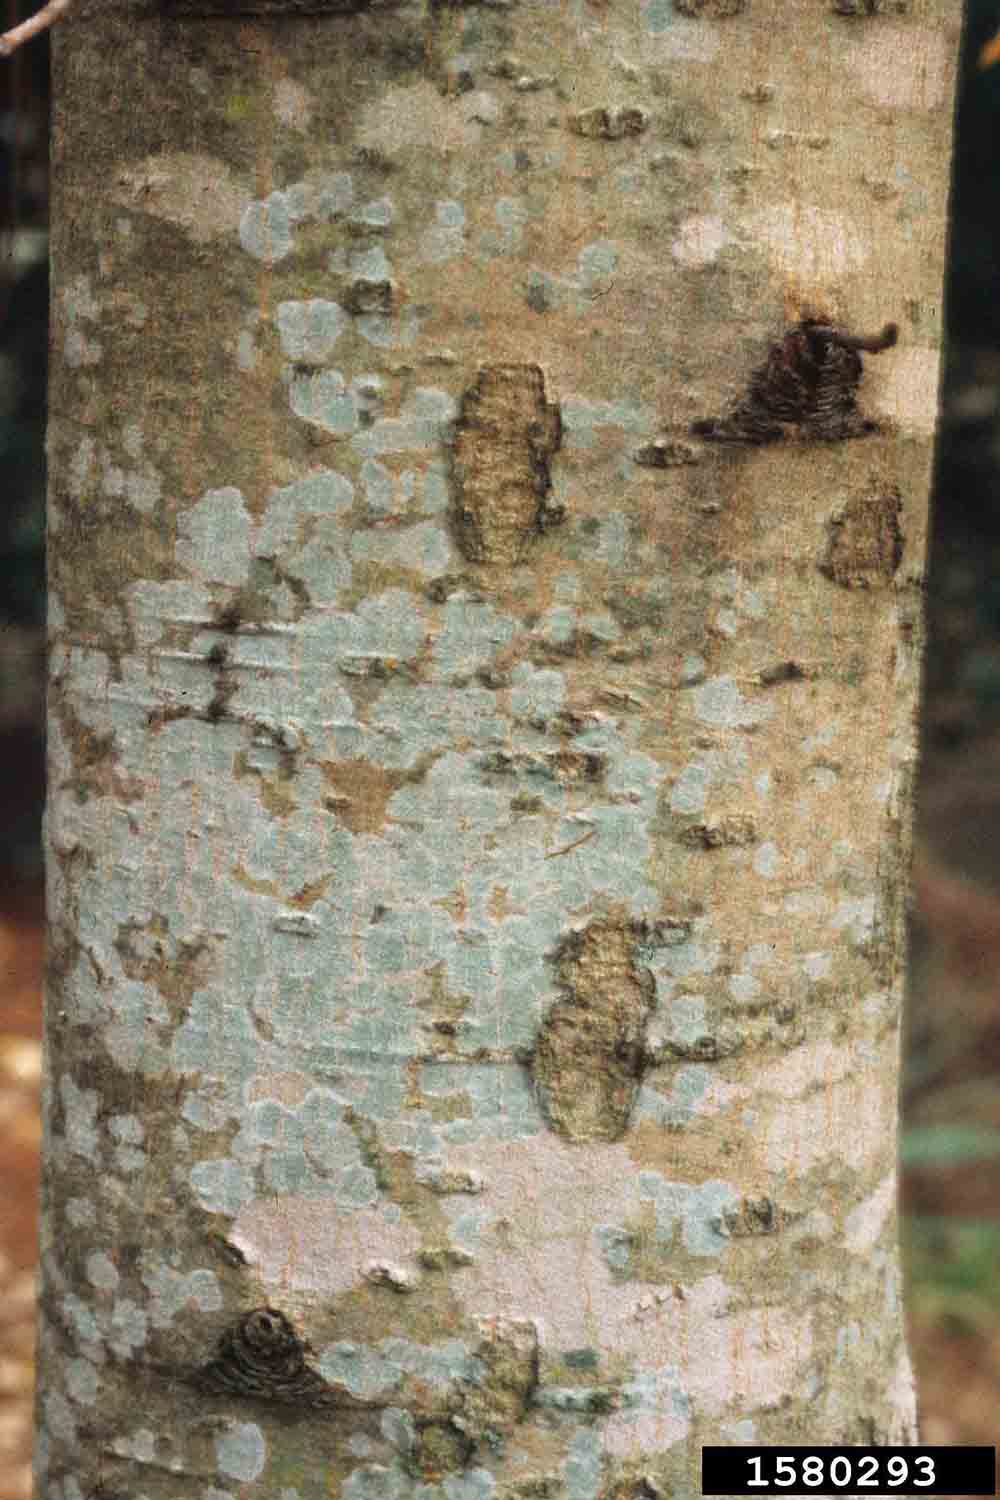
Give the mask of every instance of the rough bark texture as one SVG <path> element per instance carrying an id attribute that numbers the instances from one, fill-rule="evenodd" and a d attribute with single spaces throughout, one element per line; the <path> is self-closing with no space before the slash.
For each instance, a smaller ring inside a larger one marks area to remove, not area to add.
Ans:
<path id="1" fill-rule="evenodd" d="M 696 1493 L 702 1442 L 893 1443 L 915 1434 L 895 1239 L 896 1064 L 925 526 L 934 417 L 957 0 L 857 7 L 814 0 L 634 0 L 324 7 L 339 14 L 199 16 L 102 0 L 81 6 L 56 36 L 51 522 L 48 1083 L 38 1448 L 38 1500 L 248 1496 L 356 1500 L 619 1500 Z M 894 321 L 899 342 L 840 343 Z"/>

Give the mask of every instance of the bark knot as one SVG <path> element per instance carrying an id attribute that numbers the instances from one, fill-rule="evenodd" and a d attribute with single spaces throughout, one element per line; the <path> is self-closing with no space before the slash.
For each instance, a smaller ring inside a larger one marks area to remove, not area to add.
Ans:
<path id="1" fill-rule="evenodd" d="M 214 1359 L 194 1373 L 192 1381 L 201 1391 L 311 1407 L 341 1405 L 342 1395 L 306 1364 L 307 1348 L 284 1313 L 270 1307 L 260 1307 L 245 1313 L 222 1333 Z"/>
<path id="2" fill-rule="evenodd" d="M 857 393 L 863 372 L 861 352 L 878 353 L 895 346 L 898 336 L 897 325 L 888 322 L 879 334 L 870 337 L 850 335 L 816 318 L 805 318 L 786 332 L 781 341 L 771 345 L 766 362 L 752 373 L 746 393 L 721 417 L 698 420 L 692 426 L 693 432 L 711 441 L 760 445 L 795 437 L 807 441 L 840 441 L 864 436 L 879 430 L 878 423 L 864 418 L 857 406 Z"/>

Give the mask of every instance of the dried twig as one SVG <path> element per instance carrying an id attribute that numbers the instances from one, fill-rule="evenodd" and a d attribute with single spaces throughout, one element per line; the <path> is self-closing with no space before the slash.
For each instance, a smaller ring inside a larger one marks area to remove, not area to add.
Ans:
<path id="1" fill-rule="evenodd" d="M 0 35 L 0 58 L 9 56 L 32 37 L 49 27 L 70 8 L 73 0 L 50 0 L 45 6 L 28 19 Z"/>

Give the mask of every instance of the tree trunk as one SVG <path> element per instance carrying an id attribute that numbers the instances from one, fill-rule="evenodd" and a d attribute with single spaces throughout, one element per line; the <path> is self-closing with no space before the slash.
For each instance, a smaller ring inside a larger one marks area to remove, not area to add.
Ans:
<path id="1" fill-rule="evenodd" d="M 903 931 L 958 0 L 653 0 L 387 5 L 284 0 L 147 5 L 91 0 L 57 34 L 50 489 L 51 654 L 47 1145 L 39 1389 L 39 1500 L 240 1496 L 612 1500 L 697 1493 L 701 1444 L 912 1442 L 915 1403 L 902 1328 L 895 1216 L 896 1095 Z"/>

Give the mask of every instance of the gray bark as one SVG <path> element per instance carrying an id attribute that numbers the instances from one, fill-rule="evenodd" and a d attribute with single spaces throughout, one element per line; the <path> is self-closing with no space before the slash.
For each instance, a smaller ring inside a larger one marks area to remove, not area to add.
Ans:
<path id="1" fill-rule="evenodd" d="M 896 1087 L 905 893 L 958 0 L 852 7 L 815 0 L 376 6 L 145 7 L 103 2 L 83 6 L 57 35 L 50 487 L 51 646 L 48 1051 L 37 1468 L 40 1499 L 260 1496 L 279 1500 L 694 1496 L 703 1442 L 868 1443 L 913 1440 L 915 1404 L 902 1327 L 895 1216 Z M 899 340 L 850 347 L 893 321 Z"/>

